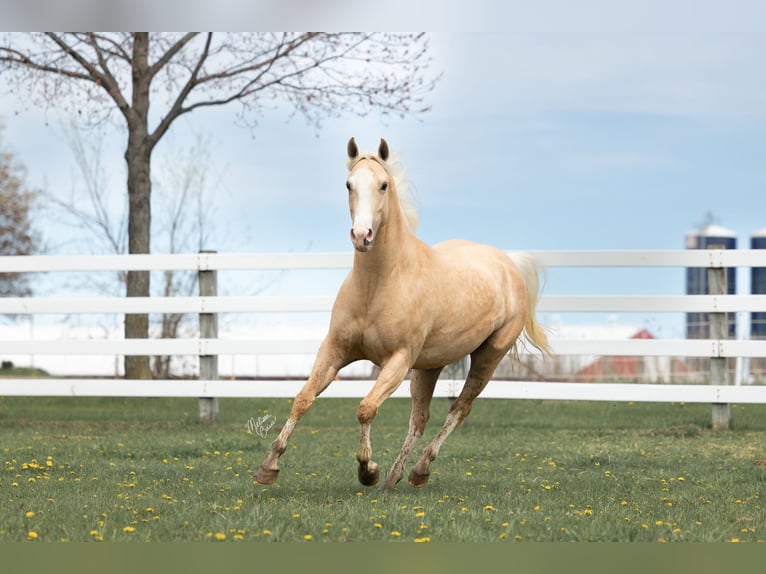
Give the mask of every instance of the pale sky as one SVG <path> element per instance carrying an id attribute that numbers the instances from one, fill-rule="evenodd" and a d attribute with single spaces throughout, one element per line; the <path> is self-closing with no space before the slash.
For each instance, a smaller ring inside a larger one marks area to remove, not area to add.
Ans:
<path id="1" fill-rule="evenodd" d="M 354 135 L 362 148 L 373 148 L 382 136 L 399 152 L 415 187 L 420 218 L 419 236 L 429 244 L 458 236 L 512 250 L 619 249 L 682 249 L 685 234 L 712 213 L 718 223 L 738 233 L 738 246 L 748 248 L 750 234 L 766 226 L 766 4 L 759 2 L 655 2 L 628 7 L 623 2 L 477 2 L 485 11 L 437 13 L 431 28 L 427 9 L 410 7 L 416 28 L 443 30 L 430 33 L 434 69 L 444 74 L 429 99 L 433 110 L 419 117 L 384 121 L 377 117 L 328 119 L 318 131 L 297 117 L 289 121 L 277 112 L 262 116 L 255 134 L 234 124 L 234 109 L 191 113 L 171 129 L 168 139 L 158 146 L 156 161 L 199 133 L 210 140 L 211 190 L 218 199 L 213 249 L 221 251 L 351 251 L 344 168 L 346 140 Z M 68 194 L 77 177 L 72 155 L 58 133 L 56 112 L 23 111 L 12 96 L 0 99 L 0 117 L 6 125 L 4 138 L 27 168 L 29 185 Z M 612 271 L 552 270 L 546 290 L 558 294 L 683 293 L 683 270 Z M 107 145 L 111 185 L 122 185 L 122 141 L 116 133 Z M 360 3 L 336 2 L 337 27 L 366 21 Z M 380 23 L 396 28 L 397 16 L 410 3 L 394 2 Z M 678 319 L 664 329 L 663 336 L 683 336 Z M 740 293 L 749 285 L 749 271 L 738 276 Z M 665 320 L 625 317 L 623 323 Z M 459 2 L 441 2 L 442 7 L 458 6 Z"/>

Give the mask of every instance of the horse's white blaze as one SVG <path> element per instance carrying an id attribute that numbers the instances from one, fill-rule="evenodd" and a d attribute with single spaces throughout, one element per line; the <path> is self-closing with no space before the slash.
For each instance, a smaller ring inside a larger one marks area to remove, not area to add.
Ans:
<path id="1" fill-rule="evenodd" d="M 375 200 L 377 192 L 375 178 L 373 172 L 368 169 L 358 169 L 349 178 L 350 187 L 353 195 L 351 203 L 352 215 L 352 232 L 354 236 L 361 238 L 366 237 L 369 230 L 376 231 L 376 227 L 379 222 L 374 221 L 377 208 Z"/>

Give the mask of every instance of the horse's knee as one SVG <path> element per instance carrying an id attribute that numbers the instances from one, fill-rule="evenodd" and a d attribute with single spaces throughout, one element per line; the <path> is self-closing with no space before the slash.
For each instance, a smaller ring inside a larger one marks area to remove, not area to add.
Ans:
<path id="1" fill-rule="evenodd" d="M 377 413 L 378 407 L 371 402 L 366 400 L 362 400 L 358 408 L 357 416 L 359 424 L 369 424 L 375 417 Z"/>
<path id="2" fill-rule="evenodd" d="M 293 401 L 291 412 L 291 418 L 298 420 L 310 409 L 315 400 L 315 396 L 304 395 L 299 393 Z"/>

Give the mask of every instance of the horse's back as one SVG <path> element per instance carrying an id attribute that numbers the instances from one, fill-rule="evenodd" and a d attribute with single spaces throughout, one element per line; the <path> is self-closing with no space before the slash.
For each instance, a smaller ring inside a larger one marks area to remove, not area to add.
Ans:
<path id="1" fill-rule="evenodd" d="M 504 275 L 510 272 L 514 266 L 510 258 L 501 250 L 493 246 L 474 242 L 462 239 L 452 239 L 433 245 L 433 250 L 439 263 L 450 269 L 465 270 L 491 275 L 498 273 Z"/>

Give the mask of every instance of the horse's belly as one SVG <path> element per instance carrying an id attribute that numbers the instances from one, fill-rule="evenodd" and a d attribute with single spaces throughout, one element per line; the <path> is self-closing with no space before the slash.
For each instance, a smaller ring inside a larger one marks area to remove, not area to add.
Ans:
<path id="1" fill-rule="evenodd" d="M 461 359 L 475 350 L 491 335 L 495 326 L 491 324 L 474 324 L 471 329 L 458 332 L 450 331 L 434 332 L 428 336 L 413 366 L 417 369 L 426 369 L 444 366 Z"/>

